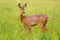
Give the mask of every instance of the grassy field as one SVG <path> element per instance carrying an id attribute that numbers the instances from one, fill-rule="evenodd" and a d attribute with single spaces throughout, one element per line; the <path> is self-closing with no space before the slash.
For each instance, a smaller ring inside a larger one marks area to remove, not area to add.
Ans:
<path id="1" fill-rule="evenodd" d="M 60 0 L 0 0 L 0 40 L 60 40 Z M 19 14 L 20 14 L 17 4 L 18 6 L 19 1 L 22 5 L 25 3 L 27 3 L 27 8 L 26 6 L 25 11 L 26 15 L 31 15 L 38 14 L 42 14 L 40 13 L 46 14 L 49 18 L 49 20 L 46 26 L 48 28 L 49 32 L 49 35 L 47 31 L 47 33 L 43 32 L 39 26 L 40 25 L 34 26 L 30 29 L 33 31 L 29 34 L 27 29 L 26 28 L 24 33 L 23 31 L 23 27 L 24 28 L 21 23 L 19 17 L 20 19 Z"/>

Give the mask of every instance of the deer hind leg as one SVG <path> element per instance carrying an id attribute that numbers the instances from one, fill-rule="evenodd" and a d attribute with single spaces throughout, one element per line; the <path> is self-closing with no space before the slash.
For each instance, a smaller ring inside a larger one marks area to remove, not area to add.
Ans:
<path id="1" fill-rule="evenodd" d="M 41 27 L 43 31 L 47 31 L 49 30 L 45 27 L 47 26 L 42 25 Z"/>
<path id="2" fill-rule="evenodd" d="M 41 27 L 42 30 L 47 32 L 49 30 L 46 28 L 47 20 L 44 22 L 42 22 L 40 23 Z"/>

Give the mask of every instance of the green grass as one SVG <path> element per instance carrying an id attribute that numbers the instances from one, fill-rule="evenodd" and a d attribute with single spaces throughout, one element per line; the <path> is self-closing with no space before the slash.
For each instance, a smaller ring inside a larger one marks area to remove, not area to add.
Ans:
<path id="1" fill-rule="evenodd" d="M 60 0 L 0 0 L 0 40 L 60 40 Z M 49 18 L 49 20 L 46 26 L 48 28 L 49 32 L 49 35 L 48 33 L 44 33 L 39 26 L 40 25 L 34 26 L 30 29 L 33 31 L 29 34 L 27 29 L 26 28 L 24 32 L 23 33 L 23 28 L 24 28 L 22 24 L 21 23 L 19 18 L 20 18 L 19 14 L 20 14 L 19 10 L 17 4 L 18 6 L 19 1 L 22 5 L 25 3 L 27 3 L 27 7 L 25 9 L 26 15 L 31 15 L 38 14 L 42 14 L 40 13 L 46 14 Z"/>

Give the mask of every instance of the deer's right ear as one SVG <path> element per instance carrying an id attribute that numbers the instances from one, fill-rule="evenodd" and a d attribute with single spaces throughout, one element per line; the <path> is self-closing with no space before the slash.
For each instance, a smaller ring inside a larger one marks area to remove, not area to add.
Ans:
<path id="1" fill-rule="evenodd" d="M 18 5 L 19 9 L 21 6 L 20 2 Z"/>

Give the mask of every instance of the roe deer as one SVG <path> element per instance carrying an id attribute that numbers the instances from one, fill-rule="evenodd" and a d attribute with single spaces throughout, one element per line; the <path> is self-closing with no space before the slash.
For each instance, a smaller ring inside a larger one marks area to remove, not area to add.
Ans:
<path id="1" fill-rule="evenodd" d="M 25 28 L 27 28 L 30 33 L 31 29 L 31 26 L 38 25 L 40 25 L 42 29 L 42 30 L 47 31 L 49 30 L 45 27 L 47 22 L 48 22 L 48 17 L 46 15 L 42 14 L 35 15 L 29 16 L 24 15 L 25 11 L 24 13 L 24 10 L 27 5 L 25 2 L 25 5 L 21 6 L 20 2 L 18 5 L 18 6 L 20 10 L 20 20 L 24 27 Z"/>

